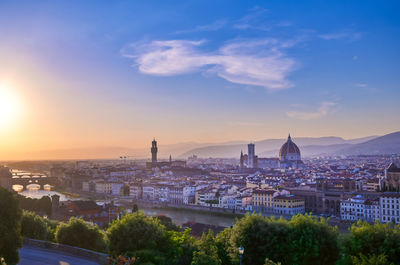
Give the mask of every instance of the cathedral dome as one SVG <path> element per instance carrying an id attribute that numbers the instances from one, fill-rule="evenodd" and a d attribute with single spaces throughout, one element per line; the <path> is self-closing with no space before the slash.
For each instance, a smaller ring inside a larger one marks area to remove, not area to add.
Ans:
<path id="1" fill-rule="evenodd" d="M 284 144 L 282 146 L 280 150 L 279 157 L 281 161 L 288 160 L 295 160 L 300 159 L 300 151 L 298 147 L 291 139 L 290 135 L 289 134 L 287 142 Z"/>

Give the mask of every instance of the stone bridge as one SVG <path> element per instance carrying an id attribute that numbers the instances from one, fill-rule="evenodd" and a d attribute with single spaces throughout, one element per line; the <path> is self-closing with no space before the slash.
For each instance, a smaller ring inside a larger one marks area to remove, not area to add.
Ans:
<path id="1" fill-rule="evenodd" d="M 44 186 L 44 185 L 48 184 L 49 185 L 55 186 L 57 183 L 58 179 L 55 177 L 49 177 L 43 174 L 22 173 L 18 174 L 19 173 L 13 173 L 11 178 L 10 181 L 10 185 L 21 185 L 25 190 L 28 185 L 35 184 L 39 185 L 42 190 Z"/>

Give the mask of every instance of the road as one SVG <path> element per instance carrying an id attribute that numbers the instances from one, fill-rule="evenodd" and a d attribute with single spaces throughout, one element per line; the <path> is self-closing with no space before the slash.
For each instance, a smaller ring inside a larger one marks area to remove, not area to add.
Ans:
<path id="1" fill-rule="evenodd" d="M 19 265 L 100 265 L 97 262 L 90 260 L 77 256 L 73 256 L 67 253 L 53 250 L 40 248 L 29 246 L 24 246 L 20 251 L 20 261 Z"/>

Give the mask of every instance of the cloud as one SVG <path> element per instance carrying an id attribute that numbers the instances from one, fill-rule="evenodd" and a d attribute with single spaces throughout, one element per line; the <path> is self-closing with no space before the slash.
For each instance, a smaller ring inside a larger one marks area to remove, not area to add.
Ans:
<path id="1" fill-rule="evenodd" d="M 210 74 L 214 74 L 232 83 L 265 87 L 270 90 L 278 90 L 287 88 L 293 85 L 287 78 L 288 74 L 294 70 L 295 64 L 294 59 L 288 57 L 283 53 L 283 49 L 288 47 L 287 43 L 272 38 L 264 39 L 238 40 L 224 44 L 217 50 L 209 52 L 199 50 L 207 42 L 203 40 L 198 41 L 184 40 L 151 41 L 146 43 L 132 44 L 130 48 L 133 48 L 131 52 L 123 52 L 123 55 L 133 59 L 138 70 L 144 74 L 166 76 L 170 76 L 195 72 L 201 72 Z"/>
<path id="2" fill-rule="evenodd" d="M 358 83 L 354 85 L 357 87 L 359 87 L 364 88 L 368 86 L 368 84 L 364 83 Z"/>
<path id="3" fill-rule="evenodd" d="M 192 33 L 196 32 L 211 31 L 216 31 L 224 27 L 228 22 L 228 20 L 224 19 L 219 19 L 221 20 L 216 20 L 216 21 L 210 24 L 205 25 L 201 25 L 194 28 L 194 29 L 177 31 L 174 33 L 179 34 Z"/>
<path id="4" fill-rule="evenodd" d="M 328 114 L 332 112 L 333 107 L 336 106 L 336 102 L 322 102 L 317 110 L 313 112 L 299 111 L 290 111 L 286 112 L 287 117 L 303 120 L 309 120 L 321 118 L 328 115 Z"/>
<path id="5" fill-rule="evenodd" d="M 352 30 L 345 30 L 341 31 L 324 34 L 319 35 L 318 37 L 325 40 L 332 40 L 347 39 L 353 41 L 360 40 L 363 35 L 363 33 L 354 31 Z"/>
<path id="6" fill-rule="evenodd" d="M 249 10 L 248 14 L 244 16 L 235 22 L 234 23 L 233 28 L 240 30 L 256 29 L 257 30 L 268 31 L 272 29 L 272 26 L 264 23 L 265 17 L 269 12 L 269 10 L 258 6 L 255 6 Z"/>

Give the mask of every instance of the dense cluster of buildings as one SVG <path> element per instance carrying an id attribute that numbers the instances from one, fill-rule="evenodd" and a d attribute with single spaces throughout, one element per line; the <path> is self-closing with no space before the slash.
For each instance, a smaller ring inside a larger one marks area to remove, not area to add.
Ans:
<path id="1" fill-rule="evenodd" d="M 51 168 L 50 175 L 59 178 L 65 187 L 79 192 L 96 194 L 117 201 L 122 198 L 133 201 L 180 207 L 206 207 L 211 210 L 226 209 L 237 212 L 258 212 L 268 215 L 279 215 L 290 216 L 306 212 L 352 222 L 358 220 L 400 223 L 400 169 L 395 162 L 400 158 L 395 156 L 359 156 L 337 157 L 316 157 L 302 160 L 300 150 L 290 136 L 280 149 L 279 158 L 259 158 L 255 152 L 255 144 L 248 144 L 248 154 L 241 153 L 240 159 L 220 159 L 191 157 L 185 161 L 161 160 L 157 159 L 157 142 L 153 140 L 151 149 L 152 161 L 129 161 L 124 163 L 113 161 L 79 161 L 72 165 L 58 164 Z M 101 218 L 95 222 L 104 223 L 105 207 L 97 208 L 97 213 L 92 212 L 81 214 L 87 218 Z M 66 209 L 82 212 L 83 205 L 73 205 Z"/>

